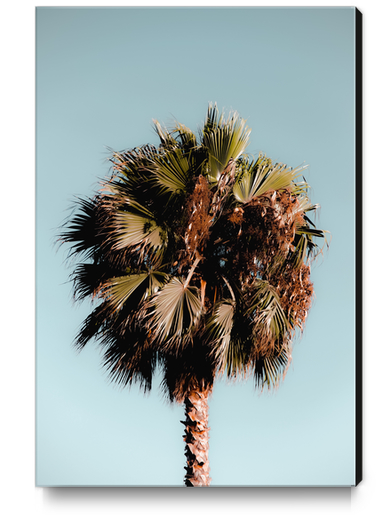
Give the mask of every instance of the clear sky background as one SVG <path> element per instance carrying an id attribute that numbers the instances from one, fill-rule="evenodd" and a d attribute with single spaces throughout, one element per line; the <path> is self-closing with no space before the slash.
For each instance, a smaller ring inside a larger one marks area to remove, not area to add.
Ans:
<path id="1" fill-rule="evenodd" d="M 0 257 L 3 290 L 1 348 L 2 369 L 0 374 L 1 404 L 0 444 L 3 468 L 1 506 L 6 513 L 15 514 L 54 515 L 71 513 L 75 515 L 137 513 L 204 514 L 250 512 L 265 512 L 277 514 L 358 515 L 384 512 L 389 504 L 389 465 L 391 457 L 391 441 L 389 437 L 389 368 L 391 348 L 388 343 L 389 291 L 391 287 L 387 246 L 389 203 L 385 194 L 391 187 L 391 178 L 388 161 L 391 77 L 386 59 L 391 43 L 389 24 L 391 5 L 387 0 L 360 0 L 356 4 L 364 16 L 364 283 L 364 481 L 356 488 L 222 488 L 206 489 L 152 488 L 35 488 L 35 481 L 35 283 L 35 94 L 35 2 L 28 0 L 17 2 L 6 0 L 0 6 L 0 39 L 2 51 L 1 112 L 0 123 L 2 139 L 2 199 L 0 206 L 2 221 L 2 250 Z M 300 4 L 345 5 L 344 0 L 326 0 L 319 2 L 304 0 Z M 53 165 L 60 163 L 72 149 L 67 147 Z M 263 146 L 262 138 L 253 136 L 254 147 Z M 50 4 L 76 4 L 65 0 L 52 0 Z M 83 4 L 105 4 L 99 0 L 85 0 Z M 201 32 L 193 46 L 196 56 Z M 284 5 L 296 5 L 295 0 L 285 0 Z M 87 189 L 95 187 L 95 174 Z M 166 462 L 157 462 L 156 467 L 166 467 Z M 339 336 L 334 329 L 330 339 Z M 321 221 L 327 211 L 323 205 Z M 118 5 L 129 1 L 117 0 Z M 58 215 L 51 226 L 57 225 Z M 302 341 L 296 348 L 305 347 Z M 246 37 L 246 33 L 232 36 Z M 215 464 L 211 474 L 215 477 Z M 271 0 L 267 4 L 279 4 Z"/>
<path id="2" fill-rule="evenodd" d="M 312 268 L 316 296 L 303 337 L 296 341 L 292 366 L 278 392 L 258 394 L 251 379 L 231 385 L 218 380 L 210 402 L 210 459 L 213 486 L 351 485 L 355 482 L 354 383 L 355 342 L 354 323 L 354 201 L 355 179 L 354 156 L 354 8 L 274 9 L 103 9 L 38 8 L 37 15 L 37 431 L 37 484 L 41 486 L 124 485 L 181 486 L 184 474 L 183 407 L 168 405 L 160 392 L 158 374 L 148 397 L 137 389 L 123 390 L 110 383 L 100 364 L 99 346 L 90 345 L 79 355 L 71 345 L 78 327 L 91 308 L 89 303 L 73 306 L 64 249 L 55 250 L 56 231 L 66 216 L 74 195 L 92 195 L 98 186 L 97 180 L 109 173 L 107 146 L 120 150 L 146 143 L 158 143 L 151 125 L 152 117 L 168 124 L 175 118 L 195 131 L 204 120 L 208 102 L 215 100 L 220 108 L 237 110 L 252 129 L 250 153 L 264 152 L 274 160 L 296 166 L 305 162 L 310 165 L 305 177 L 312 187 L 311 199 L 322 206 L 316 225 L 331 232 L 331 246 Z"/>

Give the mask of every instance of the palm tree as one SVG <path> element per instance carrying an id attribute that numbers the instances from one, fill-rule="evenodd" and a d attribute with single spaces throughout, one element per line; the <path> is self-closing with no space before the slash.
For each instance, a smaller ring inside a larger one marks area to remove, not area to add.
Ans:
<path id="1" fill-rule="evenodd" d="M 161 385 L 171 401 L 183 403 L 185 411 L 185 454 L 187 459 L 185 486 L 206 486 L 210 484 L 208 454 L 208 400 L 216 377 L 223 373 L 232 378 L 253 373 L 257 387 L 276 386 L 291 362 L 292 340 L 297 328 L 302 330 L 313 297 L 313 286 L 310 280 L 310 261 L 318 250 L 313 238 L 324 238 L 324 232 L 316 228 L 307 215 L 318 208 L 309 201 L 307 182 L 299 179 L 304 167 L 293 169 L 279 163 L 275 164 L 262 153 L 255 157 L 243 154 L 249 142 L 250 130 L 238 114 L 220 115 L 216 105 L 209 105 L 205 122 L 198 136 L 178 122 L 169 130 L 153 121 L 160 140 L 160 147 L 149 145 L 111 154 L 112 175 L 102 182 L 102 188 L 93 198 L 76 200 L 77 209 L 63 226 L 60 240 L 71 244 L 69 255 L 80 258 L 71 276 L 76 301 L 91 297 L 96 301 L 95 308 L 83 323 L 76 340 L 77 347 L 82 348 L 93 338 L 104 347 L 104 364 L 113 380 L 124 386 L 138 382 L 145 392 L 150 389 L 155 368 L 161 366 L 164 378 Z"/>

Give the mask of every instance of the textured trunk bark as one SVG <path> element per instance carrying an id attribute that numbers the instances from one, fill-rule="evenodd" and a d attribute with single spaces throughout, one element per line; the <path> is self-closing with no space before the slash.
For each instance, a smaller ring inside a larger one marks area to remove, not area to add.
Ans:
<path id="1" fill-rule="evenodd" d="M 184 399 L 186 420 L 182 422 L 185 426 L 185 430 L 184 441 L 186 442 L 185 453 L 187 461 L 186 472 L 184 481 L 186 486 L 192 487 L 195 486 L 209 486 L 211 479 L 209 476 L 209 463 L 208 456 L 209 442 L 208 413 L 208 397 L 210 390 L 194 390 Z"/>

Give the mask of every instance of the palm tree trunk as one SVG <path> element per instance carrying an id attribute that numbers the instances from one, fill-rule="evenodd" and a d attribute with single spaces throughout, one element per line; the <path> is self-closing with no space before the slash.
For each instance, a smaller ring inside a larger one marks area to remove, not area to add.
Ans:
<path id="1" fill-rule="evenodd" d="M 209 486 L 211 479 L 209 476 L 209 463 L 208 456 L 209 442 L 208 413 L 208 397 L 210 390 L 207 389 L 203 390 L 192 390 L 184 400 L 186 420 L 182 422 L 185 426 L 185 430 L 184 441 L 186 442 L 185 453 L 187 461 L 186 472 L 184 481 L 186 486 Z"/>

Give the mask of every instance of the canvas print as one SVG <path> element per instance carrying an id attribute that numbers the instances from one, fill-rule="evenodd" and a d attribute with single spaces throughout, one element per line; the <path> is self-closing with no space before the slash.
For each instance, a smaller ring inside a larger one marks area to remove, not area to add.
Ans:
<path id="1" fill-rule="evenodd" d="M 36 372 L 36 482 L 38 486 L 352 486 L 360 481 L 360 343 L 358 307 L 360 177 L 357 126 L 359 16 L 355 8 L 43 8 L 36 10 L 37 32 L 37 327 Z"/>

